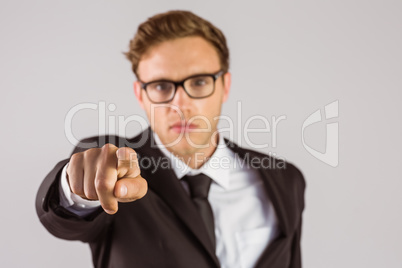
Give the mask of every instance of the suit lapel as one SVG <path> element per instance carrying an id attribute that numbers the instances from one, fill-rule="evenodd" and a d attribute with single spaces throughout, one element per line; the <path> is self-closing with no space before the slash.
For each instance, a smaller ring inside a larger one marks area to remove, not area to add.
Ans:
<path id="1" fill-rule="evenodd" d="M 261 168 L 258 170 L 260 174 L 264 184 L 265 189 L 269 198 L 272 203 L 278 218 L 278 225 L 281 232 L 286 236 L 288 233 L 288 221 L 286 215 L 286 209 L 281 199 L 281 188 L 279 184 L 278 186 L 278 181 L 274 179 L 272 174 L 273 170 Z M 259 158 L 266 157 L 266 155 L 259 154 L 250 150 L 243 149 L 234 143 L 225 139 L 226 143 L 231 150 L 238 154 L 239 158 L 244 161 L 250 160 L 254 158 Z"/>
<path id="2" fill-rule="evenodd" d="M 277 238 L 268 245 L 265 249 L 257 263 L 256 268 L 269 267 L 275 259 L 280 253 L 281 249 L 285 243 L 281 243 L 288 238 L 289 232 L 289 227 L 288 220 L 286 214 L 286 209 L 280 197 L 280 190 L 279 186 L 267 169 L 259 169 L 260 173 L 263 179 L 266 191 L 272 203 L 276 213 L 278 221 L 278 225 L 280 232 Z"/>
<path id="3" fill-rule="evenodd" d="M 278 237 L 268 245 L 265 249 L 257 263 L 256 268 L 269 267 L 278 254 L 284 244 L 285 243 L 281 243 L 286 239 L 289 234 L 289 224 L 288 219 L 286 213 L 286 208 L 281 198 L 281 189 L 283 189 L 274 178 L 273 170 L 269 169 L 260 168 L 258 170 L 260 174 L 263 181 L 266 192 L 274 208 L 275 212 L 277 216 L 279 231 Z M 248 150 L 242 148 L 237 145 L 229 140 L 225 139 L 225 142 L 232 151 L 238 154 L 239 158 L 244 161 L 248 159 L 250 160 L 256 157 L 258 158 L 267 157 L 267 156 Z M 270 159 L 273 161 L 273 158 Z"/>
<path id="4" fill-rule="evenodd" d="M 171 169 L 161 165 L 163 161 L 167 160 L 161 151 L 156 146 L 152 149 L 151 144 L 154 144 L 153 137 L 150 128 L 142 133 L 148 135 L 142 147 L 138 149 L 138 159 L 147 157 L 152 164 L 149 168 L 144 165 L 150 164 L 146 161 L 139 161 L 141 170 L 141 174 L 147 181 L 150 189 L 152 189 L 157 195 L 161 197 L 177 216 L 191 232 L 218 266 L 219 266 L 219 262 L 215 254 L 215 250 L 210 240 L 205 226 L 201 217 L 188 194 L 185 191 L 179 180 Z"/>

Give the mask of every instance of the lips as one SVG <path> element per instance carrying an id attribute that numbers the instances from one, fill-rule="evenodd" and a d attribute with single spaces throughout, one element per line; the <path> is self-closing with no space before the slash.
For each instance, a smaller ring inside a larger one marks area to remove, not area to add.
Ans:
<path id="1" fill-rule="evenodd" d="M 185 121 L 180 121 L 182 122 L 178 122 L 172 125 L 170 128 L 172 130 L 179 133 L 184 132 L 191 132 L 192 130 L 197 128 L 197 125 L 193 124 L 189 124 L 189 123 Z"/>

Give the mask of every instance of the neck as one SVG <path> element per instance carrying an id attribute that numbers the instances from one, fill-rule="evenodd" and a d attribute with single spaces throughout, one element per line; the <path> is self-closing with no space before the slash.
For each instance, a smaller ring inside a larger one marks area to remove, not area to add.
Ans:
<path id="1" fill-rule="evenodd" d="M 202 167 L 214 153 L 216 149 L 216 145 L 210 144 L 209 145 L 209 146 L 205 148 L 198 150 L 194 153 L 190 155 L 179 155 L 178 157 L 191 168 L 194 169 L 198 169 Z"/>

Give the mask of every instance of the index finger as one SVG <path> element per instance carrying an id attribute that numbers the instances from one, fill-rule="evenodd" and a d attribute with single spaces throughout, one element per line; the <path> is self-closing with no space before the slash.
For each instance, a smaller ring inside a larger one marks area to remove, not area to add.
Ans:
<path id="1" fill-rule="evenodd" d="M 103 209 L 109 214 L 113 214 L 117 212 L 118 208 L 118 202 L 114 194 L 114 189 L 117 179 L 117 158 L 115 153 L 118 148 L 112 145 L 106 145 L 101 149 L 105 152 L 102 152 L 100 162 L 97 168 L 95 179 L 95 188 L 100 202 Z"/>
<path id="2" fill-rule="evenodd" d="M 118 179 L 125 178 L 134 178 L 140 175 L 140 170 L 138 162 L 137 154 L 132 148 L 128 147 L 122 147 L 117 150 L 116 153 L 118 159 L 117 170 L 117 175 Z"/>

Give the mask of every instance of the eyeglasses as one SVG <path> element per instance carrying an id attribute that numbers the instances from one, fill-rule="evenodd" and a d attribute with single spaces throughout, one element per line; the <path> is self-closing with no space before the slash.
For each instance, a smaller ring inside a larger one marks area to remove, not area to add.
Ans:
<path id="1" fill-rule="evenodd" d="M 151 102 L 156 103 L 166 103 L 172 101 L 176 93 L 178 86 L 182 86 L 187 95 L 191 98 L 198 99 L 209 97 L 211 95 L 212 95 L 215 89 L 215 82 L 220 76 L 224 74 L 223 70 L 217 73 L 213 74 L 199 74 L 188 77 L 182 81 L 176 82 L 167 80 L 163 80 L 153 81 L 146 83 L 141 83 L 141 87 L 145 90 L 147 95 Z"/>

